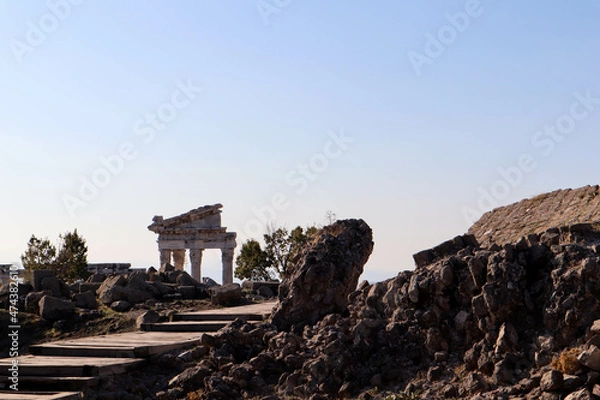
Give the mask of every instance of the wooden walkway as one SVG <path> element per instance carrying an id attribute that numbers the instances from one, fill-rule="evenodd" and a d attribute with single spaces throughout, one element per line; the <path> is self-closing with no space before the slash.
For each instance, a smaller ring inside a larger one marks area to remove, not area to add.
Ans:
<path id="1" fill-rule="evenodd" d="M 275 302 L 266 302 L 261 304 L 212 310 L 175 314 L 171 323 L 143 324 L 142 331 L 51 342 L 30 347 L 31 354 L 18 357 L 19 375 L 19 388 L 36 391 L 30 392 L 0 391 L 0 400 L 68 400 L 81 398 L 79 392 L 58 392 L 58 390 L 78 390 L 93 387 L 99 384 L 103 377 L 126 373 L 145 364 L 149 357 L 175 350 L 193 347 L 201 343 L 203 332 L 212 332 L 222 328 L 229 322 L 239 318 L 251 321 L 261 321 L 270 315 Z M 12 364 L 13 358 L 0 359 L 0 387 L 6 387 L 10 384 L 8 367 Z M 42 390 L 57 390 L 56 392 L 38 392 Z"/>
<path id="2" fill-rule="evenodd" d="M 135 358 L 142 358 L 171 351 L 176 349 L 196 346 L 201 343 L 202 333 L 193 334 L 181 332 L 173 332 L 167 335 L 163 333 L 149 332 L 139 332 L 134 332 L 90 337 L 78 339 L 60 341 L 30 346 L 30 353 L 37 355 L 68 356 Z"/>
<path id="3" fill-rule="evenodd" d="M 10 392 L 4 391 L 0 391 L 0 399 L 5 400 L 73 400 L 81 398 L 79 392 L 64 392 L 60 393 L 46 392 L 15 392 L 17 391 Z"/>

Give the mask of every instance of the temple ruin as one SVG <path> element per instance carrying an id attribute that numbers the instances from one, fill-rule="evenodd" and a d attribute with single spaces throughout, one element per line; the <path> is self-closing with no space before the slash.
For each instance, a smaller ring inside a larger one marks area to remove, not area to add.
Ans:
<path id="1" fill-rule="evenodd" d="M 167 263 L 173 264 L 176 269 L 183 270 L 186 256 L 186 250 L 189 250 L 192 277 L 200 282 L 202 276 L 201 271 L 202 257 L 205 249 L 220 249 L 222 253 L 222 284 L 233 283 L 233 260 L 237 234 L 233 232 L 226 232 L 227 228 L 221 226 L 221 204 L 214 204 L 201 207 L 175 217 L 165 219 L 161 216 L 154 216 L 153 222 L 147 229 L 158 234 L 158 247 L 160 255 L 160 265 Z"/>

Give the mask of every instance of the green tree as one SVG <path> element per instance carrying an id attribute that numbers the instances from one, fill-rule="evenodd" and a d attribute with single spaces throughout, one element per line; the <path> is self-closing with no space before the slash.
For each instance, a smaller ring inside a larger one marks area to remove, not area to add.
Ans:
<path id="1" fill-rule="evenodd" d="M 73 233 L 69 232 L 60 236 L 62 241 L 58 256 L 56 260 L 56 264 L 57 276 L 67 281 L 74 281 L 80 279 L 85 279 L 90 275 L 87 269 L 87 254 L 88 250 L 85 239 L 78 234 L 76 228 Z"/>
<path id="2" fill-rule="evenodd" d="M 53 269 L 56 256 L 57 253 L 56 248 L 47 238 L 41 239 L 38 238 L 34 235 L 32 235 L 27 244 L 27 249 L 21 256 L 21 261 L 24 268 L 28 271 L 39 269 Z"/>
<path id="3" fill-rule="evenodd" d="M 309 227 L 305 230 L 299 226 L 289 232 L 285 227 L 276 228 L 271 226 L 263 237 L 266 247 L 262 249 L 259 242 L 253 239 L 248 240 L 242 247 L 240 255 L 236 259 L 237 266 L 235 270 L 235 276 L 240 279 L 265 280 L 270 280 L 278 278 L 284 278 L 291 265 L 296 262 L 298 254 L 302 248 L 318 230 L 315 226 Z"/>
<path id="4" fill-rule="evenodd" d="M 280 277 L 285 277 L 290 267 L 296 260 L 296 258 L 303 246 L 307 243 L 308 239 L 317 232 L 317 228 L 313 226 L 306 229 L 306 232 L 302 227 L 298 226 L 290 232 L 283 227 L 272 229 L 264 236 L 265 246 L 265 250 L 268 256 L 269 263 L 277 272 Z"/>
<path id="5" fill-rule="evenodd" d="M 88 250 L 85 239 L 79 235 L 75 228 L 74 232 L 68 232 L 60 237 L 61 241 L 58 252 L 55 246 L 46 238 L 41 240 L 33 234 L 28 242 L 26 251 L 21 256 L 21 260 L 28 276 L 33 270 L 46 269 L 53 271 L 54 275 L 66 281 L 74 281 L 78 279 L 86 279 L 89 275 L 87 268 L 87 252 Z"/>
<path id="6" fill-rule="evenodd" d="M 268 281 L 273 279 L 270 270 L 270 264 L 269 264 L 266 252 L 262 250 L 260 245 L 255 239 L 250 239 L 243 244 L 240 255 L 236 259 L 236 268 L 234 272 L 235 277 L 239 279 L 244 279 Z"/>

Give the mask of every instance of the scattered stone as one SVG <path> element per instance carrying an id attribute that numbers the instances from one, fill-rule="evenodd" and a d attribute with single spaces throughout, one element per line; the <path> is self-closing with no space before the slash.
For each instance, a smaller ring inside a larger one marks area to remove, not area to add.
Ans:
<path id="1" fill-rule="evenodd" d="M 180 295 L 181 293 L 181 298 L 184 299 L 195 299 L 197 296 L 197 290 L 195 286 L 179 286 L 177 290 Z"/>
<path id="2" fill-rule="evenodd" d="M 565 400 L 592 400 L 592 396 L 589 390 L 587 389 L 582 389 L 580 390 L 572 393 L 565 397 Z"/>
<path id="3" fill-rule="evenodd" d="M 202 280 L 202 284 L 209 288 L 217 286 L 219 286 L 219 284 L 215 281 L 209 277 L 203 277 Z"/>
<path id="4" fill-rule="evenodd" d="M 99 288 L 97 292 L 98 298 L 100 302 L 107 305 L 119 300 L 123 300 L 126 298 L 125 293 L 124 287 L 127 282 L 125 278 L 121 275 L 116 275 L 106 278 Z"/>
<path id="5" fill-rule="evenodd" d="M 586 367 L 595 371 L 600 371 L 600 349 L 594 345 L 589 345 L 582 351 L 577 360 L 580 364 Z"/>
<path id="6" fill-rule="evenodd" d="M 211 370 L 205 367 L 201 366 L 192 368 L 186 370 L 169 381 L 169 388 L 179 387 L 186 392 L 188 392 L 199 389 L 203 386 L 203 380 L 211 374 Z"/>
<path id="7" fill-rule="evenodd" d="M 183 271 L 177 271 L 181 273 L 179 273 L 175 281 L 176 284 L 180 286 L 185 286 L 196 287 L 200 285 L 200 283 L 190 276 L 187 272 Z"/>
<path id="8" fill-rule="evenodd" d="M 551 370 L 543 375 L 540 382 L 540 387 L 543 391 L 548 392 L 552 392 L 560 390 L 563 386 L 564 380 L 563 374 L 559 371 L 555 370 Z"/>
<path id="9" fill-rule="evenodd" d="M 241 303 L 242 295 L 241 286 L 237 283 L 220 286 L 211 288 L 211 300 L 212 304 L 217 305 L 238 305 Z"/>
<path id="10" fill-rule="evenodd" d="M 40 314 L 39 301 L 45 296 L 52 296 L 52 292 L 48 291 L 43 291 L 41 292 L 31 292 L 26 295 L 24 305 L 27 312 L 35 314 Z"/>
<path id="11" fill-rule="evenodd" d="M 175 267 L 172 265 L 168 263 L 164 263 L 166 264 L 162 264 L 159 271 L 161 274 L 165 274 L 170 272 L 175 271 Z"/>
<path id="12" fill-rule="evenodd" d="M 72 302 L 53 297 L 52 296 L 44 295 L 39 302 L 40 316 L 44 319 L 52 321 L 63 319 L 67 319 L 71 317 L 75 314 L 75 308 Z"/>
<path id="13" fill-rule="evenodd" d="M 92 291 L 88 291 L 84 293 L 76 293 L 73 297 L 73 301 L 76 307 L 86 309 L 95 309 L 99 306 L 95 295 Z"/>
<path id="14" fill-rule="evenodd" d="M 94 293 L 96 295 L 97 292 L 101 285 L 101 283 L 93 282 L 81 282 L 79 285 L 79 291 L 80 293 L 84 293 L 90 291 Z"/>
<path id="15" fill-rule="evenodd" d="M 160 320 L 160 316 L 156 311 L 152 310 L 145 312 L 139 316 L 136 320 L 136 326 L 137 326 L 139 330 L 143 324 L 149 324 L 158 323 Z"/>
<path id="16" fill-rule="evenodd" d="M 42 291 L 50 291 L 54 297 L 60 298 L 63 297 L 63 293 L 61 287 L 59 279 L 53 276 L 49 276 L 42 279 L 41 283 L 41 287 Z"/>
<path id="17" fill-rule="evenodd" d="M 42 280 L 47 277 L 52 277 L 54 276 L 51 270 L 39 270 L 37 269 L 32 271 L 32 282 L 34 291 L 38 292 L 43 290 L 42 285 Z"/>
<path id="18" fill-rule="evenodd" d="M 111 303 L 110 307 L 115 311 L 120 312 L 126 312 L 130 310 L 132 306 L 130 303 L 124 300 L 121 300 Z"/>

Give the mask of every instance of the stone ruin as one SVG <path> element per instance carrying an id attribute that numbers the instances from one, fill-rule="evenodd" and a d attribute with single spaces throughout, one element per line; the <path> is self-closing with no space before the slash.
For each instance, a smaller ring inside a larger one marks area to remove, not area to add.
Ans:
<path id="1" fill-rule="evenodd" d="M 88 263 L 87 269 L 90 274 L 103 274 L 107 275 L 118 274 L 127 274 L 131 272 L 131 263 Z"/>
<path id="2" fill-rule="evenodd" d="M 355 276 L 359 276 L 370 251 L 371 230 L 360 221 L 341 221 L 321 232 L 301 253 L 291 276 L 282 283 L 277 307 L 270 320 L 258 325 L 239 319 L 213 335 L 203 335 L 204 354 L 209 354 L 171 380 L 161 399 L 176 398 L 221 399 L 398 399 L 505 399 L 592 400 L 600 397 L 600 221 L 596 216 L 599 190 L 598 186 L 549 193 L 486 214 L 468 233 L 414 255 L 416 269 L 400 271 L 396 277 L 374 284 L 364 281 L 356 288 Z"/>
<path id="3" fill-rule="evenodd" d="M 221 226 L 221 204 L 202 206 L 181 215 L 165 219 L 161 216 L 155 216 L 152 223 L 147 229 L 158 234 L 158 245 L 160 256 L 160 266 L 173 263 L 176 270 L 183 270 L 185 261 L 186 249 L 189 253 L 191 268 L 191 274 L 194 279 L 201 281 L 201 268 L 204 249 L 220 249 L 222 253 L 222 285 L 233 283 L 233 261 L 236 244 L 236 232 L 227 232 L 227 228 Z"/>

